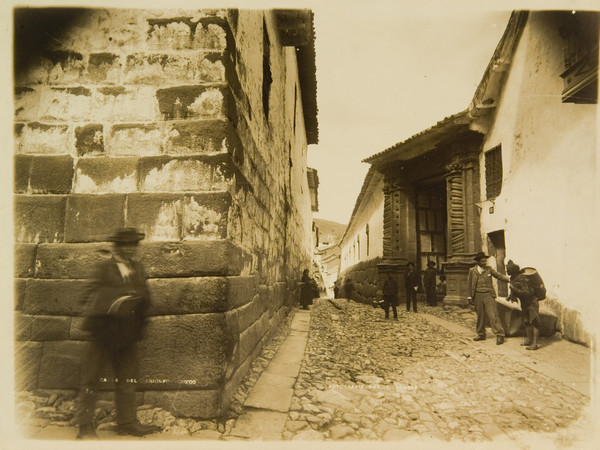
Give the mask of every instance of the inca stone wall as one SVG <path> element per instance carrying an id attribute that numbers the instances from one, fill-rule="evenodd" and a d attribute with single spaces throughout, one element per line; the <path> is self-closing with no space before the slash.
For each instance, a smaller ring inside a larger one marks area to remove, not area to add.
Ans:
<path id="1" fill-rule="evenodd" d="M 382 296 L 383 278 L 380 282 L 377 264 L 381 263 L 381 258 L 379 257 L 374 259 L 361 262 L 344 271 L 338 278 L 341 289 L 340 296 L 354 300 L 361 303 L 370 304 L 375 300 L 381 300 Z"/>
<path id="2" fill-rule="evenodd" d="M 15 78 L 15 315 L 17 388 L 22 389 L 72 390 L 78 387 L 80 362 L 87 335 L 81 331 L 83 291 L 93 263 L 110 255 L 107 238 L 117 227 L 134 226 L 147 234 L 138 255 L 146 267 L 154 303 L 140 350 L 140 389 L 144 401 L 184 416 L 215 417 L 223 411 L 253 359 L 297 297 L 296 281 L 310 261 L 310 201 L 306 177 L 306 144 L 294 47 L 279 46 L 273 15 L 260 11 L 206 11 L 80 10 L 62 32 L 48 43 Z M 264 43 L 266 42 L 271 80 L 268 118 L 263 106 Z"/>

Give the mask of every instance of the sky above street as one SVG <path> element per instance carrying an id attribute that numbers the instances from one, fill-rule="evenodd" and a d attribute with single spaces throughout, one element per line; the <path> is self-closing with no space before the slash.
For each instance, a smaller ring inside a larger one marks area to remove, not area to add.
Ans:
<path id="1" fill-rule="evenodd" d="M 314 216 L 342 223 L 348 223 L 369 165 L 360 161 L 408 138 L 448 116 L 467 108 L 507 24 L 510 14 L 510 9 L 473 8 L 473 3 L 457 2 L 445 7 L 409 6 L 409 2 L 350 2 L 342 9 L 337 3 L 314 7 L 316 36 L 319 144 L 309 146 L 308 164 L 319 171 L 319 212 Z"/>

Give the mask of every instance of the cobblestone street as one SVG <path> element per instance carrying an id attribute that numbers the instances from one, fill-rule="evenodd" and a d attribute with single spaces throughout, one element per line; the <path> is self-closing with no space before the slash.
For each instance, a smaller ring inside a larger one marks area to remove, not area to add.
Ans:
<path id="1" fill-rule="evenodd" d="M 340 440 L 373 439 L 394 440 L 418 436 L 429 439 L 471 441 L 517 440 L 539 434 L 553 440 L 570 441 L 585 437 L 585 420 L 577 422 L 589 401 L 586 396 L 533 370 L 504 357 L 501 352 L 504 345 L 490 351 L 485 347 L 426 320 L 427 312 L 452 317 L 454 321 L 465 325 L 473 322 L 474 314 L 468 310 L 446 315 L 440 307 L 421 307 L 418 314 L 399 308 L 399 320 L 384 319 L 382 310 L 341 299 L 332 301 L 322 299 L 313 306 L 309 339 L 305 358 L 300 371 L 283 437 L 287 439 L 311 439 Z M 537 352 L 552 352 L 552 343 Z"/>
<path id="2" fill-rule="evenodd" d="M 234 397 L 227 415 L 217 419 L 200 421 L 175 417 L 166 411 L 145 404 L 138 409 L 138 418 L 142 423 L 158 425 L 163 431 L 142 438 L 148 440 L 250 441 L 255 440 L 313 441 L 381 441 L 416 440 L 439 444 L 459 442 L 527 448 L 534 441 L 546 440 L 554 447 L 586 448 L 592 433 L 589 405 L 589 349 L 556 337 L 541 339 L 542 349 L 529 353 L 519 345 L 522 338 L 509 338 L 505 344 L 496 347 L 494 338 L 481 343 L 472 341 L 475 313 L 468 309 L 419 306 L 418 314 L 399 308 L 399 320 L 385 319 L 381 309 L 343 299 L 318 299 L 309 311 L 292 310 L 272 340 L 255 360 Z M 43 397 L 19 394 L 17 408 L 22 419 L 29 417 L 26 438 L 74 440 L 77 430 L 70 422 L 75 405 L 72 398 Z M 115 434 L 113 394 L 107 393 L 106 400 L 98 403 L 97 415 L 99 439 L 135 439 Z M 294 339 L 294 323 L 297 318 L 305 322 L 307 342 L 297 357 L 286 354 L 286 343 Z M 278 389 L 276 375 L 283 368 L 277 357 L 295 367 L 296 374 L 287 377 L 290 388 Z M 267 387 L 258 389 L 262 375 L 267 377 Z M 577 375 L 572 383 L 564 376 L 570 371 Z M 284 409 L 265 406 L 273 403 L 284 405 Z M 270 372 L 271 365 L 280 368 Z"/>

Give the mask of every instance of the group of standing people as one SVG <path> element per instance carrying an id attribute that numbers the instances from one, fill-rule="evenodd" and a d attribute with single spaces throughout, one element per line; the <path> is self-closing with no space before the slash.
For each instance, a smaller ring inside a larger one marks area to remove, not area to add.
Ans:
<path id="1" fill-rule="evenodd" d="M 536 297 L 536 292 L 532 283 L 521 268 L 510 259 L 507 264 L 507 272 L 508 276 L 500 273 L 487 264 L 489 256 L 482 252 L 478 252 L 474 258 L 476 264 L 469 269 L 467 281 L 468 297 L 468 302 L 475 310 L 477 316 L 476 323 L 476 336 L 472 339 L 476 341 L 486 340 L 486 330 L 485 326 L 487 318 L 496 337 L 496 345 L 502 345 L 505 340 L 505 331 L 499 319 L 496 304 L 496 292 L 492 282 L 492 277 L 510 284 L 511 291 L 507 299 L 514 302 L 519 300 L 521 305 L 522 319 L 525 327 L 526 337 L 523 343 L 527 350 L 537 350 L 540 327 L 539 304 L 540 298 Z M 438 272 L 435 268 L 435 262 L 429 261 L 423 277 L 423 283 L 428 306 L 437 306 L 438 296 L 445 296 L 445 275 L 440 275 L 440 283 L 436 285 L 436 279 Z M 416 271 L 414 263 L 409 262 L 404 276 L 406 300 L 406 310 L 417 312 L 417 295 L 421 282 L 419 273 Z M 392 273 L 388 272 L 383 285 L 383 307 L 386 319 L 389 318 L 390 305 L 394 316 L 397 320 L 398 287 Z"/>
<path id="2" fill-rule="evenodd" d="M 436 284 L 438 272 L 435 268 L 435 262 L 430 261 L 423 277 L 423 285 L 426 295 L 428 305 L 436 307 L 438 296 L 445 296 L 445 276 L 440 274 L 440 283 Z M 421 287 L 421 278 L 412 261 L 407 264 L 407 271 L 404 276 L 405 288 L 406 310 L 410 311 L 412 305 L 413 312 L 417 312 L 417 293 Z M 385 312 L 385 317 L 389 319 L 389 308 L 392 307 L 393 313 L 393 317 L 397 319 L 397 310 L 398 300 L 397 296 L 398 290 L 397 284 L 393 277 L 391 272 L 388 272 L 387 277 L 384 283 L 382 292 L 383 296 L 383 308 Z"/>

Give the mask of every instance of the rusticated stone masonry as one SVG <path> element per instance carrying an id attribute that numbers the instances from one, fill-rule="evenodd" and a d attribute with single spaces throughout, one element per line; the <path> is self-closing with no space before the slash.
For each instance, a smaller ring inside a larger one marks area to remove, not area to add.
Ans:
<path id="1" fill-rule="evenodd" d="M 211 417 L 221 415 L 250 364 L 298 294 L 295 282 L 310 260 L 310 200 L 306 183 L 306 138 L 304 130 L 293 131 L 291 125 L 302 112 L 295 104 L 295 48 L 278 45 L 274 18 L 269 12 L 109 10 L 79 9 L 71 20 L 15 77 L 15 319 L 17 388 L 22 389 L 77 390 L 81 357 L 87 336 L 81 329 L 85 284 L 94 263 L 111 254 L 107 237 L 118 227 L 133 226 L 146 233 L 139 255 L 147 270 L 153 301 L 145 337 L 141 343 L 139 388 L 144 402 L 160 406 L 182 416 Z M 270 33 L 271 53 L 272 88 L 269 123 L 265 119 L 254 88 L 261 83 L 263 33 Z"/>

